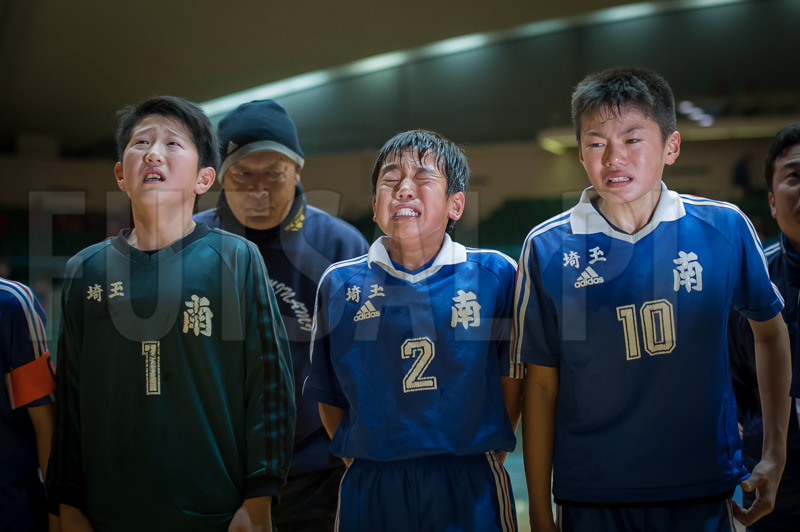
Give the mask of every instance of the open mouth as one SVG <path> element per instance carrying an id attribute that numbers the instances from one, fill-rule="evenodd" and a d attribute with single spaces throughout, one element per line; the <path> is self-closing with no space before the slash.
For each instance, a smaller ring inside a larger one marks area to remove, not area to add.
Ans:
<path id="1" fill-rule="evenodd" d="M 394 213 L 392 216 L 396 218 L 401 217 L 417 217 L 421 214 L 413 209 L 409 208 L 401 208 Z"/>
<path id="2" fill-rule="evenodd" d="M 159 182 L 164 181 L 164 177 L 160 175 L 155 173 L 151 173 L 146 175 L 143 181 L 146 182 Z"/>

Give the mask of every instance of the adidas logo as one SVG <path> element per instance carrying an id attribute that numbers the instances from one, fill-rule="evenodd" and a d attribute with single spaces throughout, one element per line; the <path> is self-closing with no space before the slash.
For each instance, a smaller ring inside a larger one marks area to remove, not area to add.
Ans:
<path id="1" fill-rule="evenodd" d="M 586 287 L 592 285 L 600 284 L 604 283 L 604 278 L 600 276 L 589 265 L 584 271 L 578 278 L 574 284 L 575 288 L 579 288 Z"/>
<path id="2" fill-rule="evenodd" d="M 359 310 L 357 314 L 354 316 L 353 321 L 357 322 L 360 321 L 373 318 L 380 316 L 380 312 L 372 305 L 371 301 L 367 301 Z"/>

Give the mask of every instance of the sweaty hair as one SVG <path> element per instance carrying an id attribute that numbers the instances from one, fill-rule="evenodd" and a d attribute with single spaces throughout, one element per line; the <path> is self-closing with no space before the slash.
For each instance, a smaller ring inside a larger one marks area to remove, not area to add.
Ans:
<path id="1" fill-rule="evenodd" d="M 133 106 L 127 106 L 118 112 L 119 123 L 116 135 L 118 161 L 122 161 L 124 151 L 130 139 L 131 132 L 138 123 L 149 116 L 158 115 L 177 120 L 188 130 L 199 155 L 199 168 L 210 167 L 217 169 L 220 163 L 216 135 L 209 119 L 199 106 L 183 98 L 172 96 L 157 96 L 145 100 Z"/>
<path id="2" fill-rule="evenodd" d="M 433 131 L 421 130 L 410 130 L 396 135 L 387 141 L 381 149 L 375 162 L 372 175 L 372 195 L 375 196 L 377 181 L 381 169 L 388 159 L 401 156 L 408 151 L 416 154 L 418 161 L 422 161 L 429 153 L 435 159 L 437 167 L 443 174 L 447 181 L 447 192 L 448 196 L 456 192 L 465 192 L 469 182 L 470 172 L 466 157 L 463 152 L 456 144 Z"/>
<path id="3" fill-rule="evenodd" d="M 420 163 L 428 154 L 433 157 L 439 170 L 445 176 L 447 183 L 446 192 L 448 197 L 457 192 L 465 192 L 468 186 L 470 177 L 470 170 L 464 153 L 456 144 L 438 133 L 426 130 L 410 130 L 396 135 L 387 141 L 379 152 L 372 173 L 372 196 L 375 196 L 378 177 L 386 161 L 396 157 L 400 158 L 405 153 L 409 152 L 414 153 Z M 455 220 L 450 219 L 447 228 L 448 232 L 452 231 L 455 224 Z"/>
<path id="4" fill-rule="evenodd" d="M 775 168 L 775 160 L 783 155 L 787 149 L 795 145 L 800 144 L 800 123 L 791 123 L 780 130 L 773 139 L 765 160 L 765 178 L 768 192 L 773 192 L 773 180 Z"/>
<path id="5" fill-rule="evenodd" d="M 584 78 L 576 87 L 572 95 L 571 109 L 576 135 L 580 145 L 582 119 L 585 115 L 601 113 L 607 118 L 618 117 L 626 107 L 633 107 L 658 124 L 664 143 L 677 128 L 674 97 L 668 82 L 660 75 L 646 69 L 635 67 L 618 67 L 591 74 Z"/>

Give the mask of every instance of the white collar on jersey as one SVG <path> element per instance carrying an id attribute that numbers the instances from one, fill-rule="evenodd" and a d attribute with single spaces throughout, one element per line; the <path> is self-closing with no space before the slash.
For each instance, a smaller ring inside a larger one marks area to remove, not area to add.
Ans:
<path id="1" fill-rule="evenodd" d="M 679 194 L 667 188 L 662 180 L 661 185 L 662 192 L 654 213 L 648 224 L 635 234 L 631 235 L 617 230 L 597 211 L 592 203 L 593 199 L 598 197 L 598 193 L 591 187 L 586 188 L 582 193 L 579 203 L 573 209 L 570 215 L 570 224 L 574 234 L 585 234 L 602 233 L 610 237 L 628 242 L 634 243 L 652 233 L 661 222 L 675 221 L 685 215 L 685 209 Z"/>
<path id="2" fill-rule="evenodd" d="M 438 272 L 442 266 L 466 262 L 466 247 L 452 240 L 449 235 L 445 233 L 442 247 L 431 265 L 427 268 L 414 274 L 397 270 L 390 259 L 387 248 L 388 244 L 388 237 L 384 236 L 376 240 L 370 247 L 366 261 L 371 269 L 372 262 L 378 264 L 392 276 L 406 280 L 412 284 L 423 280 Z"/>

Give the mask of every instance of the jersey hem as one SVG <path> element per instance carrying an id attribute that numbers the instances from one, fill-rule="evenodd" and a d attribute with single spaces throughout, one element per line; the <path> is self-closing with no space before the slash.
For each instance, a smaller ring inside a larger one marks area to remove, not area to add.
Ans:
<path id="1" fill-rule="evenodd" d="M 673 504 L 678 501 L 697 500 L 716 497 L 720 494 L 735 490 L 736 486 L 750 475 L 745 472 L 739 478 L 722 481 L 700 486 L 672 488 L 655 488 L 651 489 L 637 488 L 613 489 L 596 489 L 554 488 L 554 500 L 563 501 L 578 505 L 593 504 L 620 504 L 624 505 L 637 504 L 644 504 L 651 505 L 661 503 Z M 564 496 L 565 490 L 570 492 L 568 496 Z"/>
<path id="2" fill-rule="evenodd" d="M 347 409 L 347 401 L 345 401 L 335 395 L 316 388 L 308 387 L 304 387 L 303 392 L 303 397 L 339 408 Z"/>

